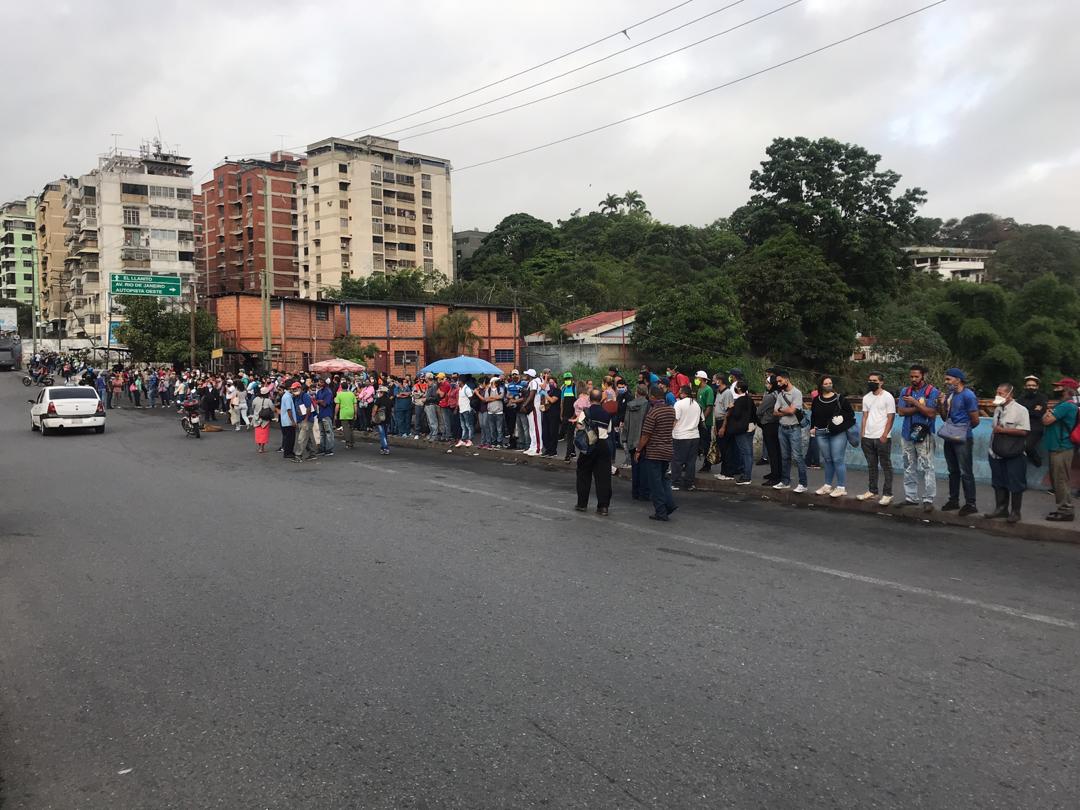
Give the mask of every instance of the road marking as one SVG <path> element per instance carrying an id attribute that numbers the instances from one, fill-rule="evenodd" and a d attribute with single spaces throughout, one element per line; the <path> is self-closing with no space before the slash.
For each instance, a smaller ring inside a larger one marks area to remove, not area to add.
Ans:
<path id="1" fill-rule="evenodd" d="M 984 610 L 1030 621 L 1073 630 L 1080 630 L 1080 623 L 1062 618 L 1023 610 L 1000 604 L 988 602 L 938 590 L 855 573 L 759 551 L 737 547 L 673 533 L 660 531 L 637 525 L 576 513 L 568 509 L 531 503 L 531 508 L 572 515 L 650 535 L 669 540 L 676 539 L 689 544 L 745 556 L 780 565 L 888 589 L 903 593 L 924 596 L 956 604 L 979 608 Z M 457 485 L 434 479 L 428 479 L 428 483 L 468 493 L 481 495 L 510 503 L 521 504 L 520 499 L 505 496 L 485 490 Z"/>
<path id="2" fill-rule="evenodd" d="M 381 473 L 384 473 L 394 475 L 398 474 L 398 471 L 383 465 L 376 465 L 358 461 L 351 462 L 358 466 Z"/>

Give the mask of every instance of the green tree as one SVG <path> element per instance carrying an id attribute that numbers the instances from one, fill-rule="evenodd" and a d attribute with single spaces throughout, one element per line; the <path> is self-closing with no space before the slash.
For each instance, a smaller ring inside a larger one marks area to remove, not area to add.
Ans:
<path id="1" fill-rule="evenodd" d="M 558 247 L 559 235 L 553 226 L 545 221 L 524 213 L 517 213 L 504 218 L 485 238 L 471 259 L 469 277 L 478 277 L 484 275 L 486 263 L 496 258 L 508 259 L 513 265 L 518 265 L 544 249 Z"/>
<path id="2" fill-rule="evenodd" d="M 824 369 L 836 366 L 849 357 L 855 345 L 855 325 L 848 300 L 849 292 L 835 267 L 825 260 L 820 250 L 792 231 L 774 237 L 731 263 L 731 275 L 740 304 L 751 348 L 756 352 L 792 364 Z"/>
<path id="3" fill-rule="evenodd" d="M 752 199 L 729 218 L 732 226 L 748 243 L 758 245 L 790 228 L 820 249 L 825 259 L 840 269 L 842 279 L 851 291 L 852 303 L 868 309 L 893 296 L 903 280 L 901 247 L 911 238 L 917 209 L 925 200 L 925 192 L 917 187 L 895 194 L 901 176 L 892 170 L 878 170 L 880 157 L 859 146 L 824 137 L 815 141 L 803 138 L 776 138 L 767 149 L 767 159 L 751 175 Z"/>
<path id="4" fill-rule="evenodd" d="M 1018 235 L 1000 245 L 995 254 L 986 261 L 987 273 L 990 279 L 1008 289 L 1018 290 L 1028 282 L 1048 273 L 1072 285 L 1080 284 L 1080 233 L 1063 227 L 1055 228 L 1047 225 L 1023 226 Z"/>
<path id="5" fill-rule="evenodd" d="M 462 354 L 470 354 L 483 339 L 473 332 L 472 328 L 475 318 L 468 312 L 464 310 L 455 310 L 442 316 L 435 324 L 432 333 L 432 340 L 435 351 L 442 357 L 450 357 Z"/>
<path id="6" fill-rule="evenodd" d="M 125 319 L 116 332 L 118 341 L 130 348 L 134 361 L 183 362 L 190 358 L 190 313 L 180 310 L 158 298 L 138 296 L 118 296 L 114 303 L 123 313 Z M 195 336 L 196 362 L 208 361 L 216 332 L 216 321 L 210 313 L 200 310 L 195 313 Z"/>
<path id="7" fill-rule="evenodd" d="M 605 197 L 599 204 L 599 209 L 602 214 L 613 214 L 617 213 L 624 202 L 623 198 L 615 194 L 609 193 Z"/>
<path id="8" fill-rule="evenodd" d="M 635 190 L 630 190 L 625 193 L 622 198 L 622 204 L 626 207 L 629 212 L 635 212 L 640 214 L 649 215 L 646 204 L 639 192 Z"/>
<path id="9" fill-rule="evenodd" d="M 447 280 L 443 274 L 437 271 L 427 271 L 417 268 L 406 268 L 393 273 L 375 275 L 357 279 L 342 279 L 342 288 L 328 290 L 325 297 L 336 300 L 371 300 L 416 301 L 430 300 L 437 292 L 446 286 Z"/>
<path id="10" fill-rule="evenodd" d="M 560 320 L 553 319 L 546 324 L 542 331 L 546 340 L 552 343 L 564 343 L 570 336 Z"/>
<path id="11" fill-rule="evenodd" d="M 377 355 L 380 349 L 377 344 L 370 342 L 366 343 L 356 335 L 342 335 L 333 339 L 330 344 L 330 350 L 333 356 L 364 364 Z"/>
<path id="12" fill-rule="evenodd" d="M 737 355 L 746 351 L 745 328 L 732 287 L 726 278 L 718 274 L 709 280 L 670 288 L 638 309 L 630 343 L 653 360 L 707 366 L 717 357 Z"/>

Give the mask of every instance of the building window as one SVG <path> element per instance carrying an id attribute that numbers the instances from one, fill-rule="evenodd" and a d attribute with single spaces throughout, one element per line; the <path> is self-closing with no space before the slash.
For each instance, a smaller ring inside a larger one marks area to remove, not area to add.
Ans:
<path id="1" fill-rule="evenodd" d="M 151 239 L 167 241 L 176 241 L 177 237 L 177 232 L 173 230 L 157 229 L 151 229 L 150 233 Z"/>
<path id="2" fill-rule="evenodd" d="M 500 323 L 513 323 L 513 310 L 501 310 L 496 313 L 496 321 Z"/>
<path id="3" fill-rule="evenodd" d="M 172 262 L 177 261 L 177 252 L 164 250 L 152 250 L 151 255 L 153 260 L 162 261 L 167 261 Z"/>
<path id="4" fill-rule="evenodd" d="M 515 360 L 515 353 L 514 349 L 494 349 L 494 362 L 497 364 L 513 364 Z"/>
<path id="5" fill-rule="evenodd" d="M 329 305 L 317 305 L 315 311 L 315 320 L 320 321 L 328 321 L 329 317 L 330 309 Z"/>
<path id="6" fill-rule="evenodd" d="M 409 365 L 417 365 L 419 360 L 419 350 L 396 350 L 394 353 L 394 365 L 400 366 Z"/>
<path id="7" fill-rule="evenodd" d="M 24 267 L 33 267 L 33 263 L 32 260 L 23 260 L 22 265 Z"/>
<path id="8" fill-rule="evenodd" d="M 347 174 L 348 170 L 348 164 L 344 163 L 338 163 L 338 170 L 340 174 Z"/>
<path id="9" fill-rule="evenodd" d="M 164 218 L 171 219 L 176 218 L 176 209 L 163 206 L 152 205 L 150 208 L 150 216 L 156 218 Z M 134 221 L 129 222 L 127 215 L 130 207 L 125 206 L 125 224 L 139 224 L 138 217 L 138 209 L 133 209 L 136 215 Z"/>
<path id="10" fill-rule="evenodd" d="M 33 281 L 33 275 L 31 274 L 23 274 L 23 280 L 26 281 Z M 24 262 L 24 265 L 28 264 Z"/>
<path id="11" fill-rule="evenodd" d="M 416 322 L 416 310 L 409 308 L 398 308 L 396 311 L 396 320 L 399 322 Z"/>
<path id="12" fill-rule="evenodd" d="M 318 167 L 313 167 L 312 172 L 312 176 L 314 177 L 318 177 L 319 175 L 319 171 Z"/>
<path id="13" fill-rule="evenodd" d="M 88 314 L 86 317 L 87 322 L 91 324 L 99 324 L 101 321 L 101 316 L 98 314 Z"/>
<path id="14" fill-rule="evenodd" d="M 133 206 L 124 206 L 123 211 L 124 225 L 140 225 L 140 208 Z M 153 206 L 151 209 L 151 214 L 153 217 Z"/>
<path id="15" fill-rule="evenodd" d="M 178 188 L 175 191 L 175 196 L 177 199 L 192 200 L 192 189 Z"/>
<path id="16" fill-rule="evenodd" d="M 177 192 L 178 190 L 172 187 L 165 187 L 149 186 L 148 189 L 150 198 L 165 198 L 170 199 L 175 198 L 178 196 Z"/>
<path id="17" fill-rule="evenodd" d="M 424 270 L 429 272 L 434 270 L 434 264 L 433 259 L 424 259 Z"/>

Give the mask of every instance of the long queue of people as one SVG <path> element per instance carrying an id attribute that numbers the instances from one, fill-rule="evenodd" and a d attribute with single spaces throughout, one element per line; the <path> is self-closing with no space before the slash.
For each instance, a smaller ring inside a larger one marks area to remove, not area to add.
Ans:
<path id="1" fill-rule="evenodd" d="M 710 375 L 700 369 L 692 377 L 671 366 L 662 374 L 643 366 L 630 381 L 614 366 L 600 379 L 577 380 L 570 371 L 557 376 L 548 369 L 489 376 L 426 374 L 417 376 L 284 374 L 211 374 L 162 368 L 124 369 L 95 375 L 92 381 L 111 408 L 125 398 L 134 407 L 169 407 L 174 401 L 198 402 L 208 423 L 226 414 L 234 430 L 254 430 L 257 452 L 267 452 L 271 424 L 280 425 L 282 458 L 295 462 L 333 455 L 338 442 L 353 449 L 357 431 L 378 434 L 381 454 L 390 454 L 389 437 L 399 435 L 455 448 L 512 449 L 529 456 L 558 457 L 577 463 L 578 509 L 586 509 L 595 487 L 600 515 L 610 509 L 611 477 L 629 471 L 633 499 L 653 501 L 655 519 L 666 520 L 675 509 L 672 492 L 695 490 L 698 474 L 709 473 L 740 486 L 752 485 L 755 465 L 768 468 L 759 484 L 800 494 L 809 493 L 808 468 L 823 467 L 824 481 L 812 494 L 832 498 L 847 497 L 847 446 L 860 448 L 868 468 L 867 489 L 855 497 L 885 506 L 934 509 L 937 491 L 934 455 L 940 442 L 948 471 L 948 500 L 940 509 L 966 515 L 977 513 L 973 458 L 973 431 L 985 417 L 962 369 L 948 369 L 940 389 L 927 380 L 927 368 L 914 365 L 907 383 L 893 394 L 880 371 L 867 374 L 861 421 L 830 375 L 820 376 L 814 389 L 804 396 L 784 368 L 767 368 L 760 398 L 738 367 Z M 1029 466 L 1047 460 L 1056 504 L 1047 521 L 1073 521 L 1070 469 L 1077 441 L 1078 383 L 1067 377 L 1053 382 L 1054 407 L 1033 375 L 1016 391 L 1009 382 L 996 387 L 988 458 L 996 504 L 985 516 L 1019 522 Z M 902 496 L 894 501 L 892 445 L 896 419 L 901 419 Z M 755 437 L 760 435 L 761 454 L 754 462 Z"/>

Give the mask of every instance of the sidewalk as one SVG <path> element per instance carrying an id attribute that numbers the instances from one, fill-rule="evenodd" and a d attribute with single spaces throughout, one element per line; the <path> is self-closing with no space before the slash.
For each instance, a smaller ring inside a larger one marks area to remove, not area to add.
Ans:
<path id="1" fill-rule="evenodd" d="M 847 497 L 835 498 L 811 494 L 824 482 L 821 469 L 808 469 L 809 492 L 797 495 L 790 490 L 776 491 L 759 483 L 768 467 L 756 466 L 754 470 L 754 484 L 738 487 L 733 482 L 716 480 L 712 473 L 698 474 L 695 493 L 678 493 L 678 498 L 695 498 L 709 492 L 721 492 L 727 497 L 739 497 L 746 500 L 772 501 L 780 504 L 874 514 L 911 523 L 936 524 L 976 528 L 994 534 L 1038 541 L 1080 543 L 1080 523 L 1051 523 L 1042 519 L 1054 508 L 1054 497 L 1043 489 L 1041 482 L 1029 482 L 1022 510 L 1023 519 L 1017 524 L 983 518 L 982 514 L 993 509 L 995 502 L 992 486 L 976 483 L 979 513 L 961 518 L 955 511 L 943 513 L 940 508 L 948 499 L 948 479 L 939 479 L 934 512 L 924 513 L 920 507 L 895 508 L 895 503 L 904 501 L 902 471 L 895 471 L 893 484 L 894 506 L 880 507 L 875 500 L 860 503 L 855 497 L 866 490 L 867 471 L 847 469 Z M 561 455 L 556 459 L 525 456 L 518 451 L 453 448 L 449 444 L 390 437 L 390 445 L 446 454 L 448 449 L 464 462 L 491 460 L 516 463 L 574 472 L 576 464 L 563 462 Z M 357 433 L 359 440 L 377 443 L 375 434 Z M 621 468 L 619 478 L 628 480 L 630 471 Z"/>

